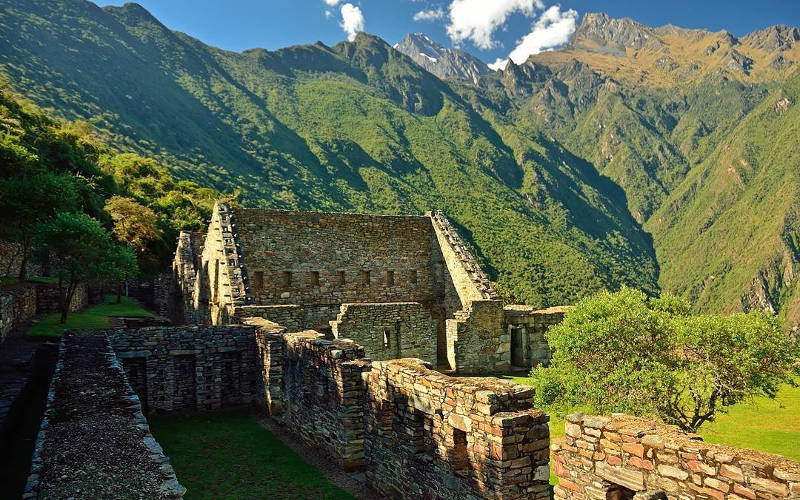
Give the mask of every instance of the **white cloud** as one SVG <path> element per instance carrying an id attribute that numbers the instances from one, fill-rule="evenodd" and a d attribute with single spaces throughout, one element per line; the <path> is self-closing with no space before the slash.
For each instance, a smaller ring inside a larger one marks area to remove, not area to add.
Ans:
<path id="1" fill-rule="evenodd" d="M 508 59 L 498 59 L 488 66 L 494 70 L 505 69 L 509 59 L 518 64 L 524 63 L 530 55 L 537 54 L 545 50 L 551 49 L 567 43 L 570 37 L 575 30 L 578 14 L 575 10 L 571 9 L 562 12 L 559 5 L 554 5 L 543 12 L 533 25 L 532 31 L 521 39 L 514 50 L 510 53 Z"/>
<path id="2" fill-rule="evenodd" d="M 323 0 L 327 5 L 332 7 L 337 5 L 341 0 Z"/>
<path id="3" fill-rule="evenodd" d="M 330 10 L 325 10 L 325 14 L 324 14 L 326 19 L 330 19 L 333 15 L 332 11 Z"/>
<path id="4" fill-rule="evenodd" d="M 452 0 L 449 9 L 449 23 L 446 28 L 448 36 L 455 44 L 469 39 L 478 47 L 482 49 L 490 49 L 498 45 L 492 36 L 495 30 L 504 24 L 509 16 L 516 11 L 528 16 L 533 16 L 535 9 L 544 9 L 543 0 Z"/>
<path id="5" fill-rule="evenodd" d="M 357 33 L 364 30 L 364 18 L 360 8 L 350 3 L 344 3 L 341 7 L 342 20 L 340 24 L 343 30 L 347 33 L 349 42 L 355 39 Z M 334 0 L 325 0 L 329 2 Z"/>
<path id="6" fill-rule="evenodd" d="M 441 19 L 445 16 L 445 10 L 441 7 L 434 9 L 422 10 L 413 15 L 413 21 L 429 21 Z"/>

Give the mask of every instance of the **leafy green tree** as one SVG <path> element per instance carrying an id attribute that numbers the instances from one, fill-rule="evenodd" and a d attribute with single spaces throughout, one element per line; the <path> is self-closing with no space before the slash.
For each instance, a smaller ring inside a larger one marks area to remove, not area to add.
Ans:
<path id="1" fill-rule="evenodd" d="M 62 324 L 66 321 L 71 301 L 79 284 L 93 278 L 124 277 L 132 270 L 131 252 L 123 250 L 115 243 L 99 221 L 83 213 L 77 212 L 59 212 L 55 217 L 40 224 L 36 236 L 35 243 L 40 254 L 47 256 L 54 274 L 58 279 L 59 303 Z"/>
<path id="2" fill-rule="evenodd" d="M 798 345 L 784 333 L 776 319 L 762 312 L 729 316 L 688 316 L 689 305 L 676 297 L 649 298 L 639 291 L 625 288 L 616 293 L 603 292 L 580 301 L 566 316 L 563 322 L 549 331 L 547 337 L 554 354 L 550 367 L 535 369 L 531 374 L 538 388 L 539 404 L 558 410 L 579 407 L 602 413 L 618 411 L 657 416 L 686 430 L 696 431 L 703 423 L 714 420 L 718 411 L 745 399 L 758 395 L 774 397 L 780 384 L 791 381 L 790 372 L 798 354 Z"/>
<path id="3" fill-rule="evenodd" d="M 113 232 L 118 240 L 130 246 L 140 253 L 144 253 L 152 243 L 161 237 L 161 233 L 157 225 L 158 221 L 157 215 L 149 208 L 142 205 L 132 198 L 115 195 L 108 199 L 105 204 L 105 211 L 109 213 L 114 223 Z"/>
<path id="4" fill-rule="evenodd" d="M 122 284 L 127 281 L 136 277 L 139 273 L 139 268 L 136 253 L 132 248 L 125 246 L 114 244 L 109 248 L 107 265 L 104 268 L 101 277 L 117 283 L 117 297 L 116 302 L 121 304 L 122 288 Z"/>
<path id="5" fill-rule="evenodd" d="M 0 225 L 0 238 L 20 243 L 21 251 L 21 264 L 18 274 L 20 281 L 25 280 L 31 245 L 38 224 L 54 215 L 58 210 L 74 210 L 78 203 L 78 196 L 73 177 L 67 174 L 59 174 L 43 170 L 24 167 L 24 174 L 12 177 L 0 178 L 0 213 L 4 213 L 4 223 Z"/>

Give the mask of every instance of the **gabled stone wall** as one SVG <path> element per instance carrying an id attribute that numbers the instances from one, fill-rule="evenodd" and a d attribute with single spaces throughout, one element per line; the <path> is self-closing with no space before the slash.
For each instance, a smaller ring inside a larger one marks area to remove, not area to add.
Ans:
<path id="1" fill-rule="evenodd" d="M 400 303 L 354 304 L 343 304 L 336 320 L 330 322 L 333 336 L 340 339 L 349 339 L 360 345 L 364 350 L 365 357 L 375 360 L 381 360 L 403 358 L 418 358 L 435 365 L 437 360 L 436 323 L 427 311 L 419 303 L 411 302 Z"/>
<path id="2" fill-rule="evenodd" d="M 632 498 L 635 493 L 641 498 L 691 499 L 711 499 L 722 500 L 800 498 L 800 464 L 780 456 L 723 445 L 705 443 L 698 436 L 682 432 L 677 428 L 641 418 L 617 414 L 611 417 L 588 416 L 580 413 L 568 416 L 566 427 L 566 437 L 552 444 L 553 468 L 560 481 L 554 492 L 557 499 L 602 500 L 609 498 Z"/>

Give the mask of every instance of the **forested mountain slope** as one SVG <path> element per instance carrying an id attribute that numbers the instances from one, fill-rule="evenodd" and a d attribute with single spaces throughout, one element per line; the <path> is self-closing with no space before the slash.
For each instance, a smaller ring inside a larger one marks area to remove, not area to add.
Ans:
<path id="1" fill-rule="evenodd" d="M 495 124 L 473 108 L 460 94 L 376 37 L 364 35 L 330 48 L 320 44 L 269 51 L 257 49 L 239 54 L 215 49 L 183 34 L 169 31 L 137 4 L 101 9 L 88 2 L 35 0 L 23 3 L 2 0 L 0 64 L 12 85 L 21 93 L 68 118 L 88 118 L 110 143 L 156 156 L 178 176 L 224 189 L 241 188 L 245 203 L 285 208 L 402 213 L 415 213 L 434 208 L 442 209 L 452 218 L 508 297 L 541 305 L 564 303 L 598 289 L 627 283 L 653 292 L 658 274 L 651 242 L 627 211 L 623 190 L 598 174 L 590 163 L 573 155 L 549 136 L 521 132 L 501 114 Z"/>

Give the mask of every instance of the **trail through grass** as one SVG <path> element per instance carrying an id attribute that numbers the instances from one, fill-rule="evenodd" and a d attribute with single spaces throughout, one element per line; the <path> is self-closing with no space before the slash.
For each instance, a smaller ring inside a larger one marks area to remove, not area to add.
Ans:
<path id="1" fill-rule="evenodd" d="M 253 416 L 243 412 L 223 412 L 203 415 L 158 417 L 150 419 L 152 432 L 170 458 L 179 480 L 187 489 L 187 500 L 244 498 L 253 499 L 353 499 L 351 495 L 330 482 L 320 471 L 306 462 L 268 430 L 259 425 Z"/>
<path id="2" fill-rule="evenodd" d="M 29 328 L 26 334 L 29 338 L 59 338 L 65 328 L 86 329 L 95 329 L 106 328 L 110 326 L 109 318 L 115 316 L 142 317 L 150 317 L 154 315 L 137 303 L 123 296 L 121 303 L 117 304 L 115 295 L 105 295 L 105 302 L 92 307 L 81 313 L 70 313 L 65 324 L 60 323 L 60 313 L 51 314 Z"/>

